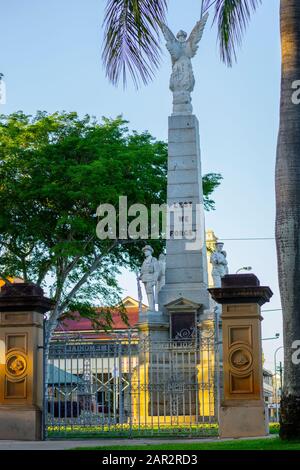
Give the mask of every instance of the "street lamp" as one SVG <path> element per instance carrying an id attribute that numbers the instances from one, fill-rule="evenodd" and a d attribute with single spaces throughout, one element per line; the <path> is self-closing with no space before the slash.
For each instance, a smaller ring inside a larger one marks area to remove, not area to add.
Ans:
<path id="1" fill-rule="evenodd" d="M 264 338 L 262 338 L 262 341 L 270 340 L 274 340 L 279 339 L 280 335 L 280 333 L 276 333 L 274 337 Z"/>
<path id="2" fill-rule="evenodd" d="M 275 379 L 275 395 L 276 413 L 276 417 L 277 423 L 279 420 L 278 404 L 277 389 L 277 367 L 276 362 L 277 354 L 279 350 L 283 349 L 283 346 L 281 346 L 276 349 L 274 354 L 274 358 L 275 374 L 274 373 Z"/>
<path id="3" fill-rule="evenodd" d="M 252 269 L 252 267 L 250 266 L 245 266 L 247 267 L 242 267 L 236 271 L 236 275 L 237 274 L 241 271 L 251 271 Z"/>

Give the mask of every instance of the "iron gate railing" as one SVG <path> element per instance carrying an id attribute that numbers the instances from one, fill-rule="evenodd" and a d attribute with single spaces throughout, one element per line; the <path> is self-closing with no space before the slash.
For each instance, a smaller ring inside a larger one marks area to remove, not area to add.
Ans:
<path id="1" fill-rule="evenodd" d="M 218 351 L 213 330 L 206 331 L 185 339 L 162 342 L 150 342 L 148 338 L 138 339 L 129 333 L 121 336 L 111 335 L 110 341 L 89 342 L 69 339 L 52 342 L 46 369 L 45 426 L 45 435 L 49 438 L 61 437 L 106 436 L 124 436 L 129 437 L 152 436 L 205 436 L 217 434 L 218 387 Z"/>

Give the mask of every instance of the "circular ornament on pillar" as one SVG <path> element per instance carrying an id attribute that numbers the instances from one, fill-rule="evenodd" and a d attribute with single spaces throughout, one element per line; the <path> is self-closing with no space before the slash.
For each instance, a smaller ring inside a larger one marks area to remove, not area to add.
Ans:
<path id="1" fill-rule="evenodd" d="M 251 352 L 245 348 L 240 346 L 231 351 L 231 352 L 229 356 L 229 363 L 231 367 L 231 368 L 235 370 L 235 372 L 240 372 L 242 373 L 246 371 L 251 367 L 253 362 L 253 358 Z"/>
<path id="2" fill-rule="evenodd" d="M 25 373 L 27 368 L 27 361 L 25 357 L 21 354 L 17 352 L 12 352 L 14 353 L 9 354 L 6 360 L 6 372 L 10 377 L 11 378 L 18 378 L 22 377 Z"/>
<path id="3" fill-rule="evenodd" d="M 215 334 L 214 328 L 208 327 L 210 328 L 200 327 L 199 329 L 201 338 L 206 339 L 213 339 Z"/>
<path id="4" fill-rule="evenodd" d="M 196 336 L 196 328 L 192 327 L 190 328 L 184 328 L 177 332 L 175 338 L 175 340 L 190 340 L 195 338 Z"/>

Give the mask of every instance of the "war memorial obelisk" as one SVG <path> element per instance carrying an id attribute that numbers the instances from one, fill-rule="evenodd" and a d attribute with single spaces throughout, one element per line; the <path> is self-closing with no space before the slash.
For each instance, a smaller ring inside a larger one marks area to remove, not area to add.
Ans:
<path id="1" fill-rule="evenodd" d="M 170 315 L 171 324 L 170 329 L 171 338 L 175 338 L 183 329 L 188 336 L 188 331 L 192 331 L 196 324 L 205 319 L 210 303 L 207 288 L 207 262 L 205 240 L 205 228 L 203 202 L 200 144 L 198 119 L 193 113 L 191 101 L 191 96 L 195 83 L 191 60 L 195 55 L 204 30 L 208 15 L 204 15 L 196 24 L 188 38 L 184 31 L 178 31 L 177 38 L 165 24 L 161 26 L 172 61 L 172 73 L 170 81 L 170 88 L 173 94 L 173 111 L 168 123 L 168 176 L 167 203 L 170 213 L 169 235 L 166 245 L 166 280 L 165 285 L 159 293 L 159 310 Z"/>
<path id="2" fill-rule="evenodd" d="M 166 232 L 166 262 L 164 282 L 157 282 L 160 270 L 158 261 L 151 254 L 151 246 L 145 247 L 146 259 L 142 268 L 142 274 L 140 278 L 144 283 L 148 298 L 149 308 L 147 312 L 140 312 L 139 328 L 142 333 L 151 337 L 152 341 L 163 341 L 169 339 L 180 339 L 183 331 L 186 338 L 193 334 L 199 324 L 209 318 L 212 306 L 208 291 L 207 257 L 205 239 L 205 230 L 199 128 L 197 117 L 193 113 L 191 96 L 195 83 L 191 59 L 195 56 L 208 18 L 208 13 L 198 21 L 189 36 L 183 31 L 179 31 L 176 37 L 166 25 L 162 23 L 162 29 L 172 61 L 172 72 L 170 80 L 170 89 L 173 94 L 173 111 L 168 123 L 168 173 L 167 202 L 168 212 Z M 154 298 L 158 299 L 158 312 L 153 302 Z M 156 284 L 156 295 L 153 291 Z"/>
<path id="3" fill-rule="evenodd" d="M 148 311 L 140 311 L 139 322 L 140 343 L 139 368 L 135 373 L 133 389 L 147 390 L 142 399 L 133 399 L 134 416 L 146 423 L 158 423 L 173 424 L 176 417 L 176 424 L 196 424 L 200 415 L 211 416 L 215 411 L 210 392 L 200 388 L 200 384 L 208 383 L 213 369 L 214 356 L 206 351 L 200 352 L 199 345 L 196 339 L 199 327 L 205 329 L 211 327 L 211 303 L 208 291 L 207 255 L 206 251 L 199 130 L 198 121 L 192 110 L 191 96 L 195 83 L 191 60 L 195 55 L 204 30 L 208 14 L 197 22 L 188 39 L 185 31 L 179 31 L 176 38 L 166 25 L 162 25 L 162 29 L 172 61 L 172 73 L 170 81 L 170 88 L 173 94 L 173 112 L 169 118 L 168 141 L 168 172 L 167 205 L 169 214 L 166 233 L 166 248 L 165 265 L 163 269 L 161 258 L 157 260 L 153 255 L 153 248 L 147 244 L 143 249 L 145 257 L 139 278 L 144 284 L 148 299 Z"/>

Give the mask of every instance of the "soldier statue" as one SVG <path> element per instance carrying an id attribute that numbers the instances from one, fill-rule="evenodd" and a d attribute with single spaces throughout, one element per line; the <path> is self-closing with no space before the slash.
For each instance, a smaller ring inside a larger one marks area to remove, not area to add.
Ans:
<path id="1" fill-rule="evenodd" d="M 219 288 L 221 287 L 221 279 L 229 272 L 228 269 L 227 253 L 223 249 L 224 245 L 225 244 L 221 242 L 217 242 L 215 251 L 212 254 L 210 260 L 213 267 L 212 271 L 212 275 L 214 283 L 214 287 Z"/>
<path id="2" fill-rule="evenodd" d="M 142 281 L 144 285 L 147 296 L 149 306 L 147 310 L 153 312 L 156 310 L 155 305 L 158 301 L 158 293 L 164 283 L 165 263 L 165 259 L 164 255 L 160 255 L 159 260 L 152 256 L 154 251 L 152 247 L 147 244 L 142 250 L 145 256 L 145 259 L 142 265 L 140 273 L 138 277 L 138 281 Z M 139 292 L 139 296 L 141 295 Z"/>

